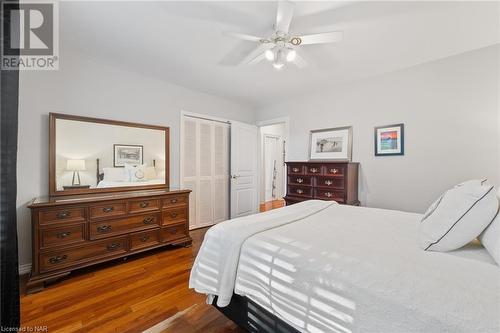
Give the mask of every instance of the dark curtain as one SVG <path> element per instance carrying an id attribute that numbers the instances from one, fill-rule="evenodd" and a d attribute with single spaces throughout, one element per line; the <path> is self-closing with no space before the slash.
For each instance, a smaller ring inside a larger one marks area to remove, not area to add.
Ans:
<path id="1" fill-rule="evenodd" d="M 16 202 L 17 188 L 16 172 L 17 154 L 18 108 L 19 71 L 15 70 L 0 70 L 1 80 L 0 84 L 1 98 L 0 150 L 0 261 L 1 307 L 0 311 L 1 331 L 18 327 L 20 323 L 19 296 L 19 282 L 17 236 Z M 10 36 L 2 36 L 1 43 L 10 42 Z M 1 25 L 9 23 L 2 15 Z"/>

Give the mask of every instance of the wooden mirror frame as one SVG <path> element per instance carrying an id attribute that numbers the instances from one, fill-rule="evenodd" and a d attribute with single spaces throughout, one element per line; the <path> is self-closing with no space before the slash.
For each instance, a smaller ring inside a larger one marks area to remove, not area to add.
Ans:
<path id="1" fill-rule="evenodd" d="M 72 115 L 55 113 L 49 113 L 49 196 L 62 196 L 83 194 L 102 193 L 148 190 L 153 189 L 164 189 L 169 187 L 170 165 L 170 160 L 169 131 L 169 127 L 150 125 L 121 121 Z M 83 189 L 57 190 L 56 177 L 56 119 L 61 119 L 112 125 L 151 129 L 160 130 L 165 132 L 165 184 L 136 186 L 130 186 L 103 188 Z"/>

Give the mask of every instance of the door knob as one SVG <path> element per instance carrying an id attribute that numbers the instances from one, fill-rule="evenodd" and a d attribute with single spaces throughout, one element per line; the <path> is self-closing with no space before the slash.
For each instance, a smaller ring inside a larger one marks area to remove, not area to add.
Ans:
<path id="1" fill-rule="evenodd" d="M 236 179 L 240 177 L 239 175 L 232 175 L 231 177 L 232 179 Z"/>

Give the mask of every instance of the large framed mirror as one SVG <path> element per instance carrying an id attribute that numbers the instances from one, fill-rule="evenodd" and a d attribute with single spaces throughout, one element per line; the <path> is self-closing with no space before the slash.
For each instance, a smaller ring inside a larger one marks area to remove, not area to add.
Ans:
<path id="1" fill-rule="evenodd" d="M 53 196 L 124 191 L 165 188 L 169 188 L 169 128 L 160 126 L 140 124 L 120 121 L 51 113 L 50 117 L 49 164 L 49 194 Z"/>

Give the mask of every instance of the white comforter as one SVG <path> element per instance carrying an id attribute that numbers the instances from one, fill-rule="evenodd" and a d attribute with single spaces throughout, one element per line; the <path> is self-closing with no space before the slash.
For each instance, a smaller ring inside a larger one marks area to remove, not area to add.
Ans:
<path id="1" fill-rule="evenodd" d="M 246 296 L 303 332 L 500 332 L 500 270 L 482 248 L 469 247 L 465 249 L 448 253 L 424 252 L 417 245 L 417 234 L 420 215 L 388 210 L 332 205 L 305 218 L 267 230 L 254 231 L 253 236 L 243 237 L 239 236 L 238 219 L 223 224 L 232 223 L 231 233 L 219 234 L 217 238 L 206 238 L 196 261 L 191 277 L 206 274 L 204 282 L 210 285 L 214 276 L 220 276 L 220 263 L 213 259 L 236 255 L 240 260 L 224 261 L 237 273 L 233 283 L 235 294 Z M 192 286 L 207 294 L 218 294 L 220 288 L 207 289 L 197 288 L 198 282 L 191 279 Z M 238 248 L 234 254 L 223 244 L 239 237 L 239 248 L 234 242 L 230 248 Z M 281 209 L 280 215 L 294 206 Z M 302 208 L 316 203 L 309 201 Z M 262 220 L 265 214 L 260 214 L 257 219 Z M 227 301 L 227 289 L 223 294 Z"/>

